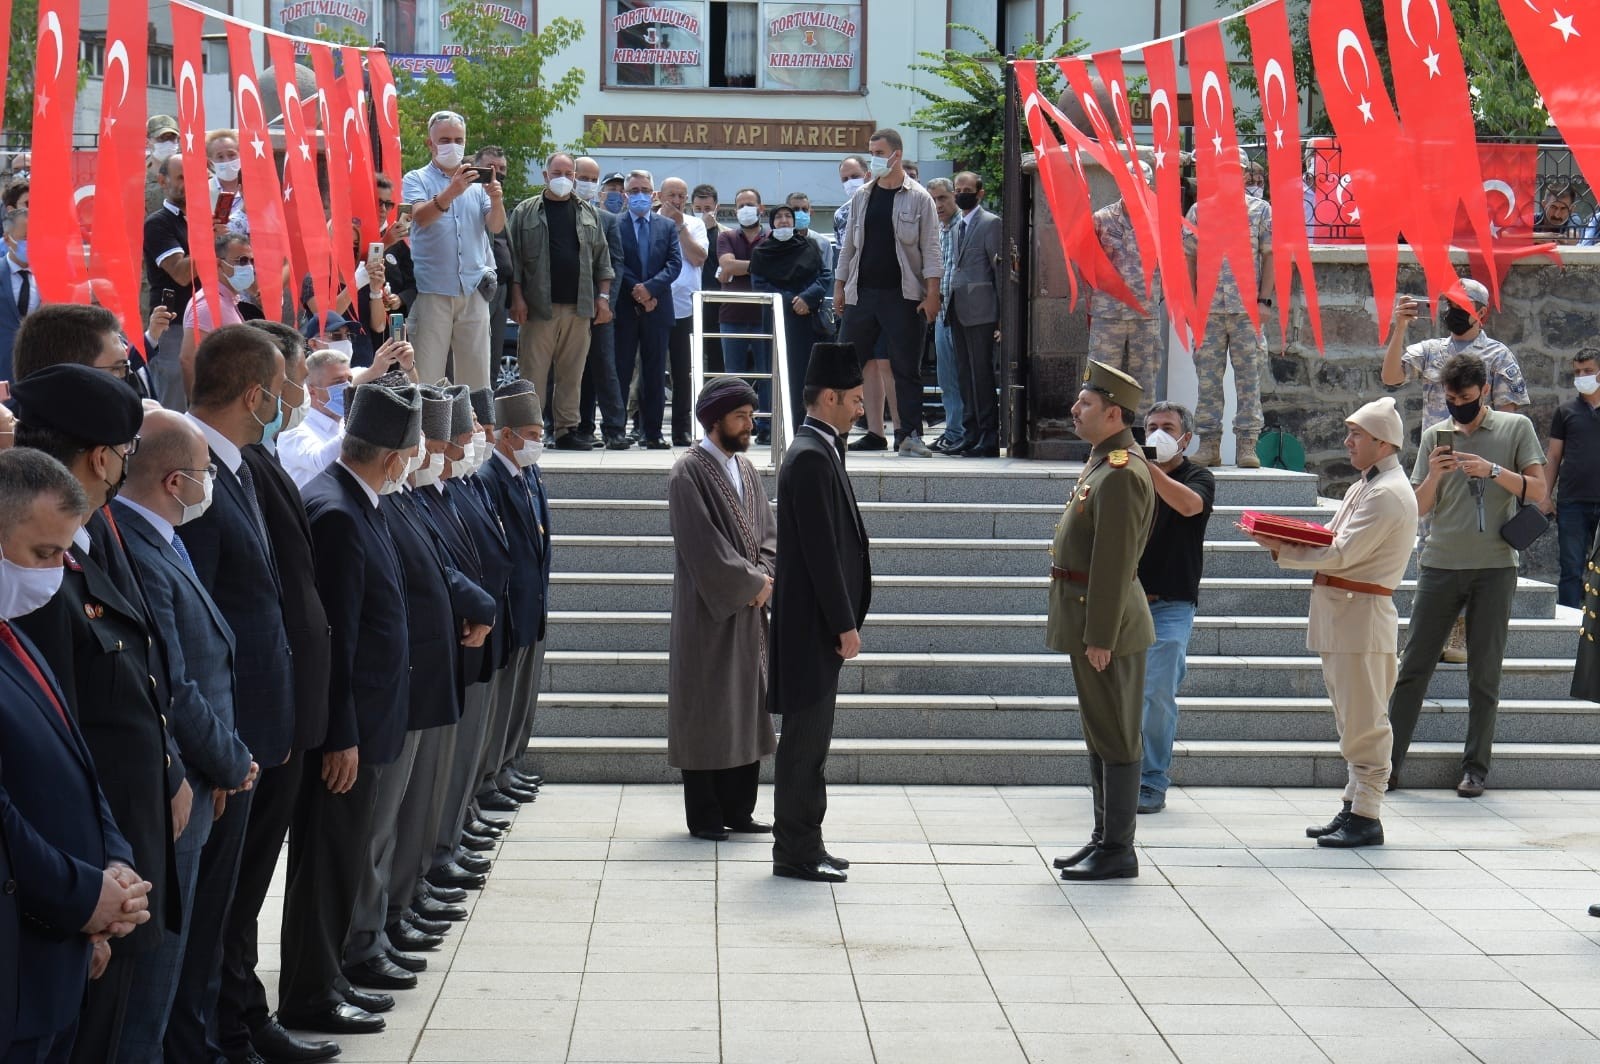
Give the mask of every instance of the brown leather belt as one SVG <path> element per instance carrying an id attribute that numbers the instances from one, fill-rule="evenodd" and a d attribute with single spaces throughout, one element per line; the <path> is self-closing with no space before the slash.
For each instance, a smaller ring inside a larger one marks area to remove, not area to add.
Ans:
<path id="1" fill-rule="evenodd" d="M 1065 569 L 1052 565 L 1050 569 L 1051 579 L 1087 585 L 1090 581 L 1087 573 Z"/>
<path id="2" fill-rule="evenodd" d="M 1340 590 L 1383 597 L 1392 597 L 1393 590 L 1380 585 L 1349 580 L 1339 577 L 1321 573 L 1315 573 L 1313 580 L 1314 585 L 1326 586 Z"/>

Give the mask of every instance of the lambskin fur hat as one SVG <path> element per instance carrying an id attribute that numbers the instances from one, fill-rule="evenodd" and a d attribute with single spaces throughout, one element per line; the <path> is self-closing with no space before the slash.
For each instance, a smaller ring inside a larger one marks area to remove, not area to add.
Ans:
<path id="1" fill-rule="evenodd" d="M 527 380 L 519 379 L 497 389 L 495 393 L 495 425 L 500 428 L 525 426 L 542 423 L 542 407 L 534 385 Z"/>
<path id="2" fill-rule="evenodd" d="M 494 392 L 489 388 L 485 387 L 474 390 L 470 394 L 470 398 L 472 409 L 481 425 L 488 426 L 496 425 Z"/>
<path id="3" fill-rule="evenodd" d="M 457 385 L 450 383 L 448 379 L 442 379 L 434 385 L 451 403 L 451 412 L 450 434 L 452 439 L 473 432 L 473 411 L 470 388 L 466 385 Z"/>
<path id="4" fill-rule="evenodd" d="M 379 447 L 391 450 L 406 450 L 419 443 L 423 410 L 422 396 L 415 385 L 398 388 L 389 388 L 370 383 L 356 388 L 346 416 L 345 429 L 347 435 Z"/>
<path id="5" fill-rule="evenodd" d="M 419 385 L 418 390 L 422 399 L 422 413 L 421 428 L 424 439 L 442 442 L 451 439 L 452 402 L 440 389 L 429 385 Z"/>

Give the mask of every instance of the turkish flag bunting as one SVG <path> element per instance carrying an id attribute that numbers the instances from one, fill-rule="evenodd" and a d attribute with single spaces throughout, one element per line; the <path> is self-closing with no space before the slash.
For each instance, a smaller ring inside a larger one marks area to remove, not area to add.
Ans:
<path id="1" fill-rule="evenodd" d="M 280 107 L 283 115 L 285 156 L 285 207 L 299 232 L 305 259 L 304 272 L 296 271 L 294 281 L 297 297 L 300 280 L 309 274 L 318 309 L 325 312 L 332 309 L 335 290 L 330 288 L 330 236 L 323 208 L 317 170 L 317 131 L 314 119 L 308 122 L 306 110 L 299 94 L 294 42 L 283 36 L 268 34 L 268 45 L 278 88 Z M 350 237 L 347 227 L 344 233 L 333 233 L 335 251 Z M 322 50 L 322 46 L 313 45 L 312 50 Z"/>
<path id="2" fill-rule="evenodd" d="M 171 5 L 173 25 L 173 59 L 177 89 L 177 114 L 186 202 L 185 211 L 193 276 L 196 286 L 193 299 L 201 299 L 219 291 L 219 274 L 214 245 L 214 231 L 208 197 L 209 179 L 205 151 L 206 122 L 203 85 L 202 35 L 205 16 L 201 11 L 175 3 Z M 220 321 L 220 309 L 208 303 L 214 323 Z"/>
<path id="3" fill-rule="evenodd" d="M 374 48 L 366 52 L 369 73 L 382 151 L 382 171 L 398 184 L 402 176 L 401 143 L 398 106 L 398 94 L 386 53 L 382 50 Z"/>
<path id="4" fill-rule="evenodd" d="M 1492 240 L 1492 253 L 1486 256 L 1469 245 L 1468 258 L 1473 277 L 1491 277 L 1502 283 L 1511 263 L 1525 257 L 1548 256 L 1560 263 L 1559 245 L 1555 243 L 1533 244 L 1538 147 L 1534 144 L 1479 143 L 1477 153 Z M 1464 242 L 1473 235 L 1464 213 L 1458 213 L 1456 227 L 1457 239 Z"/>
<path id="5" fill-rule="evenodd" d="M 1318 352 L 1324 351 L 1322 325 L 1302 202 L 1304 191 L 1299 131 L 1299 100 L 1286 5 L 1279 3 L 1256 7 L 1244 16 L 1250 36 L 1266 149 L 1266 165 L 1273 203 L 1283 206 L 1273 214 L 1273 262 L 1281 338 L 1286 344 L 1291 310 L 1289 298 L 1294 272 L 1298 269 L 1310 327 Z"/>
<path id="6" fill-rule="evenodd" d="M 282 193 L 262 101 L 251 44 L 251 32 L 247 26 L 229 22 L 227 28 L 230 67 L 238 125 L 243 184 L 248 191 L 252 241 L 263 311 L 270 320 L 281 320 L 283 303 L 283 270 L 290 257 Z M 299 278 L 291 279 L 297 288 Z M 174 4 L 175 13 L 181 8 Z"/>
<path id="7" fill-rule="evenodd" d="M 1155 193 L 1155 211 L 1163 291 L 1169 316 L 1179 337 L 1187 344 L 1191 329 L 1198 330 L 1193 292 L 1182 242 L 1183 225 L 1182 186 L 1176 105 L 1178 94 L 1173 41 L 1148 45 L 1142 52 L 1149 83 Z"/>
<path id="8" fill-rule="evenodd" d="M 40 0 L 35 75 L 29 255 L 34 281 L 44 301 L 71 302 L 75 287 L 84 280 L 83 242 L 76 215 L 72 153 L 74 112 L 78 79 L 79 0 Z"/>
<path id="9" fill-rule="evenodd" d="M 381 231 L 375 184 L 378 171 L 375 159 L 368 104 L 370 99 L 363 80 L 363 60 L 370 54 L 364 49 L 346 47 L 341 50 L 347 104 L 354 112 L 341 121 L 350 123 L 344 135 L 352 160 L 352 213 L 361 223 L 361 242 L 379 241 Z M 388 173 L 397 190 L 401 174 Z M 397 155 L 395 165 L 400 166 Z"/>
<path id="10" fill-rule="evenodd" d="M 345 83 L 336 76 L 333 51 L 329 47 L 313 46 L 310 53 L 322 107 L 321 120 L 327 159 L 330 212 L 330 231 L 335 235 L 352 233 L 352 186 L 356 179 L 354 154 L 349 144 L 349 137 L 354 119 L 354 108 L 349 104 Z M 337 244 L 330 247 L 330 265 L 337 280 L 355 297 L 357 290 L 354 261 L 349 254 L 340 254 Z"/>
<path id="11" fill-rule="evenodd" d="M 1075 305 L 1078 291 L 1073 269 L 1080 271 L 1087 284 L 1135 308 L 1142 306 L 1107 257 L 1094 232 L 1088 184 L 1079 160 L 1079 148 L 1072 138 L 1087 139 L 1039 92 L 1035 61 L 1024 61 L 1014 64 L 1019 95 L 1031 141 L 1035 151 L 1039 173 L 1068 269 L 1071 302 Z M 1066 147 L 1050 126 L 1051 119 L 1069 140 Z"/>
<path id="12" fill-rule="evenodd" d="M 1551 3 L 1544 0 L 1501 0 L 1500 6 L 1519 51 L 1551 117 L 1591 185 L 1600 182 L 1600 108 L 1596 108 L 1594 87 L 1596 74 L 1600 71 L 1600 6 L 1581 0 Z"/>
<path id="13" fill-rule="evenodd" d="M 1190 30 L 1186 36 L 1190 57 L 1190 85 L 1200 87 L 1196 105 L 1195 152 L 1197 190 L 1196 231 L 1196 306 L 1200 319 L 1196 329 L 1196 341 L 1204 334 L 1204 319 L 1209 310 L 1225 263 L 1231 269 L 1253 326 L 1259 331 L 1257 282 L 1237 133 L 1234 126 L 1228 66 L 1224 54 L 1219 22 L 1210 22 Z"/>
<path id="14" fill-rule="evenodd" d="M 144 87 L 148 82 L 148 0 L 124 0 L 108 8 L 95 199 L 97 208 L 91 238 L 93 275 L 106 281 L 101 287 L 110 309 L 121 318 L 126 336 L 142 350 L 144 345 L 139 299 L 142 240 L 146 98 Z"/>
<path id="15" fill-rule="evenodd" d="M 1453 19 L 1448 5 L 1429 0 L 1425 7 L 1410 0 L 1385 0 L 1390 66 L 1401 123 L 1416 163 L 1417 191 L 1409 196 L 1415 224 L 1406 232 L 1412 246 L 1447 247 L 1453 235 L 1457 213 L 1464 210 L 1481 259 L 1494 254 L 1477 153 L 1463 150 L 1476 141 L 1471 98 Z M 1491 302 L 1498 305 L 1498 279 L 1488 278 Z M 1437 165 L 1443 159 L 1450 159 L 1449 165 Z"/>
<path id="16" fill-rule="evenodd" d="M 7 80 L 10 42 L 9 32 L 4 40 L 0 40 L 0 85 L 8 84 Z M 13 0 L 0 0 L 0 25 L 10 26 L 13 6 Z"/>
<path id="17" fill-rule="evenodd" d="M 1140 251 L 1146 299 L 1151 294 L 1159 256 L 1159 247 L 1150 211 L 1149 190 L 1141 177 L 1136 177 L 1129 167 L 1138 168 L 1138 155 L 1124 156 L 1117 135 L 1099 105 L 1087 67 L 1081 59 L 1063 58 L 1056 63 L 1067 79 L 1069 88 L 1088 117 L 1094 133 L 1094 139 L 1084 138 L 1078 145 L 1113 178 L 1122 197 Z M 1070 137 L 1081 132 L 1074 127 L 1065 131 Z"/>

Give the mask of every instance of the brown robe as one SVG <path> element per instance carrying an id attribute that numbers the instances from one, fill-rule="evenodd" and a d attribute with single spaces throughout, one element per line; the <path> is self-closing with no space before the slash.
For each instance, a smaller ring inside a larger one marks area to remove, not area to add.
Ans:
<path id="1" fill-rule="evenodd" d="M 767 708 L 766 611 L 749 605 L 776 570 L 776 523 L 760 478 L 747 458 L 738 457 L 744 499 L 735 491 L 719 459 L 698 446 L 677 461 L 668 478 L 669 515 L 675 553 L 668 692 L 668 764 L 681 770 L 719 770 L 751 764 L 774 753 L 776 742 Z"/>

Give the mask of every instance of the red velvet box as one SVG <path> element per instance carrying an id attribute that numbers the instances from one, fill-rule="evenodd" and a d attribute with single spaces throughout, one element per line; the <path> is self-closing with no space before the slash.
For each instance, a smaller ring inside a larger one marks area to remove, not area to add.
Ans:
<path id="1" fill-rule="evenodd" d="M 1249 532 L 1307 546 L 1328 546 L 1333 542 L 1334 536 L 1331 530 L 1319 524 L 1294 518 L 1246 510 L 1241 519 L 1241 525 Z"/>

